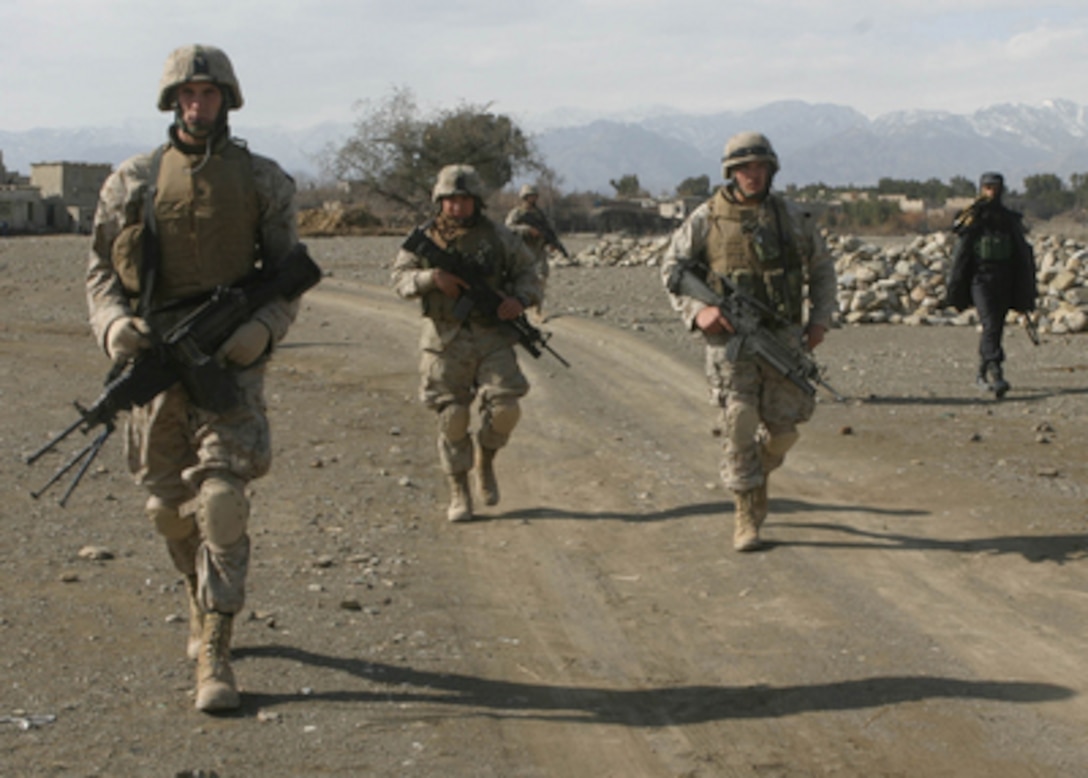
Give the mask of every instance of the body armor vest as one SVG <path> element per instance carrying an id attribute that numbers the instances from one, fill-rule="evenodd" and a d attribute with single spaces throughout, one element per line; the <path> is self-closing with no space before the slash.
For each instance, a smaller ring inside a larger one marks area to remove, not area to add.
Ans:
<path id="1" fill-rule="evenodd" d="M 449 241 L 442 238 L 432 226 L 424 230 L 435 243 L 450 253 L 455 253 L 476 267 L 492 289 L 504 292 L 506 279 L 505 248 L 490 220 L 481 216 L 473 227 Z M 439 293 L 424 298 L 424 314 L 432 318 L 453 318 L 454 301 Z M 490 321 L 479 311 L 474 309 L 468 318 L 474 321 Z"/>
<path id="2" fill-rule="evenodd" d="M 226 140 L 195 175 L 190 172 L 194 158 L 171 146 L 165 149 L 153 167 L 155 193 L 153 222 L 158 238 L 159 257 L 154 289 L 155 303 L 190 298 L 238 281 L 253 269 L 258 258 L 257 238 L 260 212 L 251 157 L 247 149 Z M 147 234 L 146 223 L 142 221 L 125 228 L 114 243 L 111 258 L 124 287 L 130 295 L 138 296 L 144 255 L 143 242 Z"/>
<path id="3" fill-rule="evenodd" d="M 725 190 L 719 190 L 710 201 L 706 247 L 706 261 L 710 271 L 707 283 L 720 294 L 725 290 L 716 276 L 724 276 L 740 290 L 756 298 L 791 323 L 800 324 L 802 317 L 803 269 L 790 217 L 782 203 L 770 194 L 762 203 L 751 205 L 739 204 L 726 197 Z"/>
<path id="4" fill-rule="evenodd" d="M 191 158 L 174 148 L 169 149 L 163 154 L 155 204 L 155 216 L 158 227 L 161 256 L 156 299 L 163 300 L 185 298 L 211 290 L 217 286 L 234 284 L 252 270 L 257 259 L 257 242 L 259 211 L 252 161 L 248 151 L 229 141 L 221 151 L 212 155 L 205 166 L 196 174 L 190 174 Z"/>

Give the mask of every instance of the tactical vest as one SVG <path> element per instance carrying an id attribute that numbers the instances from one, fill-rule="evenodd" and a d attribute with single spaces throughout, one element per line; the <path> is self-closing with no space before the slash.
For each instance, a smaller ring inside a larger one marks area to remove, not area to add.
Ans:
<path id="1" fill-rule="evenodd" d="M 455 253 L 476 266 L 492 289 L 504 291 L 507 279 L 506 249 L 491 220 L 481 216 L 473 227 L 448 243 L 430 226 L 424 231 L 436 244 L 450 252 Z M 423 298 L 424 314 L 432 318 L 453 318 L 454 301 L 440 293 Z M 486 317 L 477 309 L 470 314 L 470 320 L 487 321 Z"/>
<path id="2" fill-rule="evenodd" d="M 999 211 L 996 207 L 983 210 L 979 223 L 980 232 L 974 242 L 974 254 L 979 261 L 985 263 L 1006 263 L 1014 258 L 1014 248 L 1011 219 L 1007 217 L 1003 210 Z"/>
<path id="3" fill-rule="evenodd" d="M 724 276 L 739 289 L 762 302 L 788 321 L 800 324 L 802 317 L 803 269 L 790 218 L 783 204 L 776 197 L 768 196 L 762 204 L 742 205 L 727 198 L 723 190 L 719 190 L 710 201 L 706 247 L 706 261 L 711 272 L 707 283 L 720 294 L 725 290 L 716 275 Z"/>
<path id="4" fill-rule="evenodd" d="M 257 238 L 260 214 L 251 156 L 246 148 L 228 140 L 195 174 L 190 172 L 194 158 L 173 147 L 166 148 L 158 160 L 154 202 L 154 229 L 158 236 L 159 259 L 153 299 L 160 302 L 190 298 L 208 292 L 217 286 L 234 284 L 253 269 L 258 257 Z M 114 243 L 111 258 L 126 291 L 135 296 L 139 293 L 146 221 L 127 226 Z"/>

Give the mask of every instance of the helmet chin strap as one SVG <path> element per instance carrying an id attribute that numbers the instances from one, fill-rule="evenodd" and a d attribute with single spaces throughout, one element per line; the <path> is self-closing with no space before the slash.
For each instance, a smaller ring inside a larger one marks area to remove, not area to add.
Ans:
<path id="1" fill-rule="evenodd" d="M 214 140 L 220 135 L 229 132 L 227 121 L 229 108 L 228 102 L 225 98 L 222 105 L 212 125 L 208 130 L 192 127 L 184 122 L 180 107 L 175 107 L 175 127 L 198 141 L 202 142 L 204 147 L 202 160 L 195 166 L 190 169 L 190 175 L 197 174 L 209 161 Z"/>

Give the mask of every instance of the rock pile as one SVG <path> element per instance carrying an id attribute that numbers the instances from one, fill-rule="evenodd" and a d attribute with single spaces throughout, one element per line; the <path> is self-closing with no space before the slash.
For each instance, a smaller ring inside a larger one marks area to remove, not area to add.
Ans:
<path id="1" fill-rule="evenodd" d="M 560 266 L 599 267 L 604 266 L 626 267 L 639 266 L 658 266 L 670 239 L 669 235 L 646 237 L 634 237 L 618 234 L 603 235 L 599 241 L 578 252 L 567 259 L 560 256 L 553 257 L 553 265 Z"/>
<path id="2" fill-rule="evenodd" d="M 941 306 L 947 292 L 946 279 L 950 268 L 955 236 L 945 231 L 916 237 L 904 243 L 882 247 L 853 236 L 834 236 L 827 238 L 838 276 L 839 319 L 846 324 L 975 325 L 978 321 L 974 308 L 963 312 Z M 1056 236 L 1031 236 L 1036 258 L 1038 298 L 1035 318 L 1038 331 L 1058 334 L 1088 331 L 1088 245 Z M 629 267 L 659 265 L 669 241 L 669 236 L 635 238 L 621 235 L 608 235 L 568 259 L 556 258 L 556 265 Z M 1015 322 L 1019 315 L 1010 311 L 1010 322 Z"/>

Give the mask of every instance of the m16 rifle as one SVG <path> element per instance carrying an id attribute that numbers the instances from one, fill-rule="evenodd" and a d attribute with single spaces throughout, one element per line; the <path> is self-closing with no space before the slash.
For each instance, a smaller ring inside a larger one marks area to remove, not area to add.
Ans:
<path id="1" fill-rule="evenodd" d="M 160 337 L 152 336 L 153 345 L 127 362 L 117 363 L 109 373 L 102 394 L 88 407 L 74 403 L 80 417 L 25 460 L 30 466 L 78 429 L 86 434 L 99 427 L 103 428 L 88 445 L 73 454 L 32 497 L 38 498 L 73 468 L 80 466 L 58 503 L 63 507 L 115 428 L 117 414 L 145 404 L 178 382 L 184 385 L 195 405 L 216 413 L 225 413 L 242 400 L 230 367 L 221 364 L 215 357 L 217 351 L 238 327 L 249 320 L 261 307 L 278 298 L 294 300 L 320 281 L 321 271 L 300 242 L 273 270 L 255 272 L 234 286 L 216 288 L 208 299 Z"/>
<path id="2" fill-rule="evenodd" d="M 821 367 L 802 349 L 791 349 L 775 336 L 772 330 L 788 327 L 789 323 L 764 303 L 737 288 L 728 278 L 716 274 L 726 293 L 718 295 L 695 271 L 693 262 L 679 262 L 671 272 L 666 285 L 671 293 L 687 296 L 719 308 L 734 330 L 726 347 L 726 358 L 734 363 L 745 349 L 756 355 L 810 396 L 816 393 L 816 385 L 821 386 L 840 402 L 846 399 L 824 380 Z"/>
<path id="3" fill-rule="evenodd" d="M 516 217 L 516 223 L 525 225 L 536 229 L 543 237 L 545 245 L 551 247 L 560 253 L 566 258 L 570 259 L 570 254 L 542 213 L 535 208 L 519 210 Z"/>
<path id="4" fill-rule="evenodd" d="M 403 243 L 402 248 L 425 259 L 432 267 L 441 269 L 459 277 L 469 286 L 461 292 L 454 306 L 453 315 L 460 321 L 464 321 L 473 310 L 477 310 L 490 320 L 511 326 L 517 333 L 519 343 L 535 358 L 539 358 L 543 351 L 547 351 L 568 369 L 571 365 L 547 343 L 549 336 L 530 323 L 524 313 L 512 320 L 499 320 L 498 309 L 504 298 L 488 284 L 481 270 L 463 257 L 440 247 L 420 227 L 416 227 Z"/>

